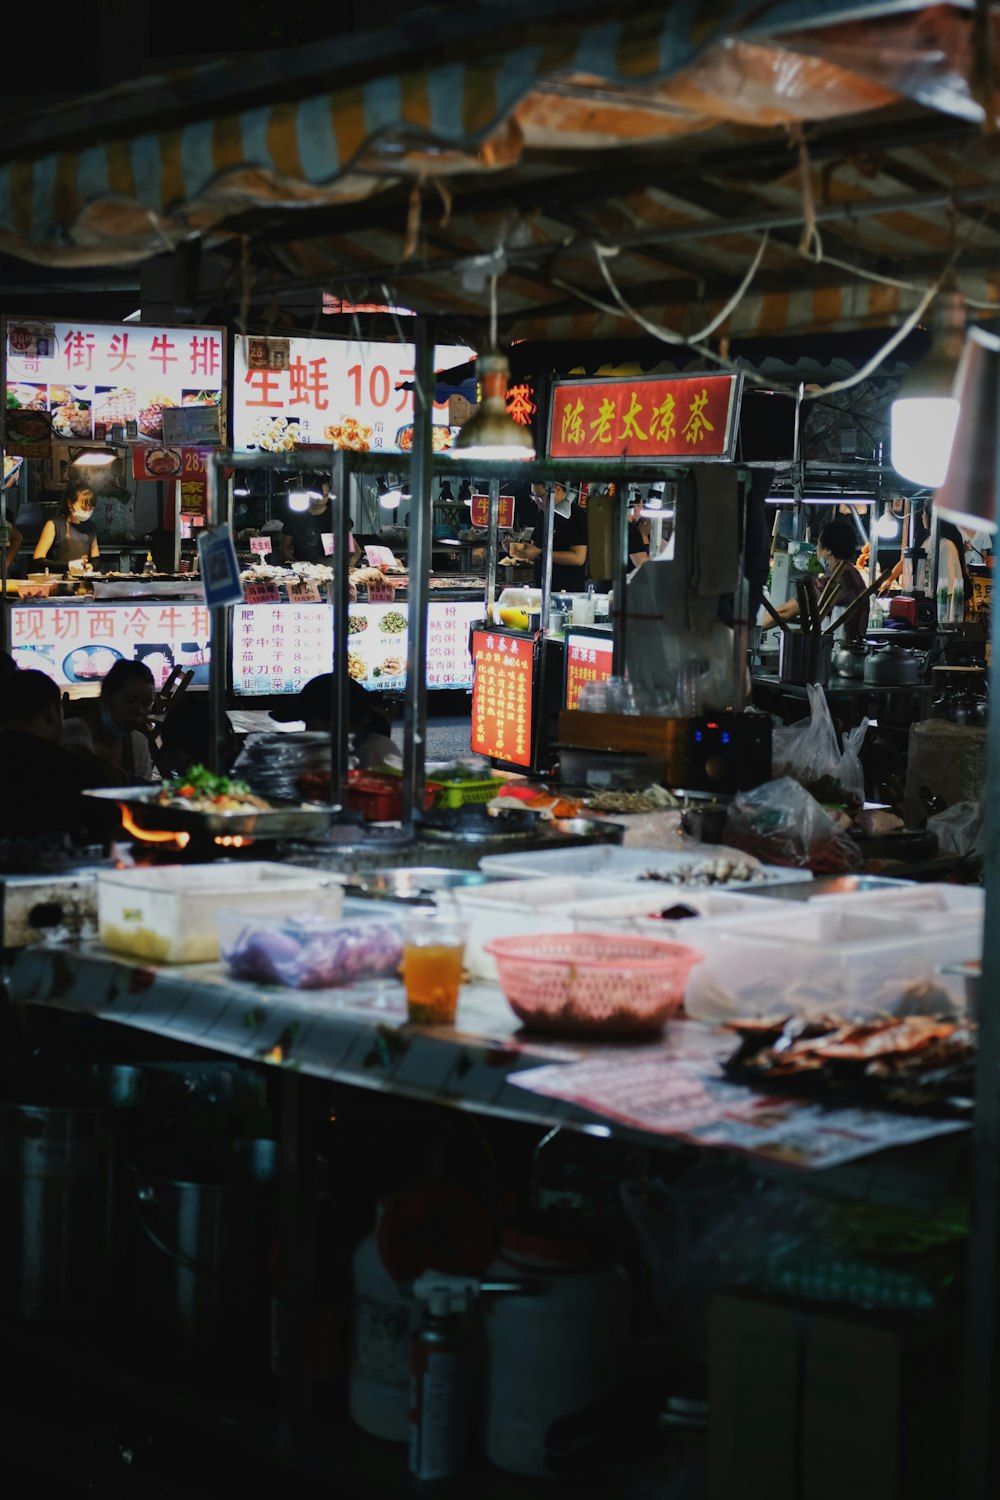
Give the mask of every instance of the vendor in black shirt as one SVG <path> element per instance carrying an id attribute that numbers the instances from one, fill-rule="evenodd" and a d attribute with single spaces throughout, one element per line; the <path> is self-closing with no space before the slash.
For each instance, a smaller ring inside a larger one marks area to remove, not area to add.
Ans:
<path id="1" fill-rule="evenodd" d="M 557 480 L 549 500 L 544 485 L 532 485 L 532 495 L 541 512 L 535 525 L 530 543 L 515 543 L 511 545 L 511 555 L 535 563 L 535 586 L 541 586 L 542 558 L 546 526 L 545 505 L 550 502 L 557 508 L 554 519 L 551 584 L 553 591 L 582 592 L 586 589 L 587 527 L 586 515 L 575 505 L 576 493 Z M 559 514 L 569 507 L 568 514 Z"/>
<path id="2" fill-rule="evenodd" d="M 324 563 L 327 557 L 322 540 L 324 534 L 333 534 L 333 519 L 329 483 L 323 482 L 320 492 L 311 492 L 307 509 L 303 512 L 290 511 L 284 522 L 281 539 L 281 559 L 285 566 L 293 562 Z"/>

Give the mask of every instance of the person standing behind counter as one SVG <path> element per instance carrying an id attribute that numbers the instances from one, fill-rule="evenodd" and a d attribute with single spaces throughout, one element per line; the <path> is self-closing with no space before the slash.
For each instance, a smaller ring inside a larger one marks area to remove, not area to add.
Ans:
<path id="1" fill-rule="evenodd" d="M 539 483 L 532 484 L 532 498 L 542 512 L 535 523 L 531 543 L 511 543 L 510 556 L 532 562 L 535 566 L 535 586 L 541 586 L 541 567 L 546 525 L 544 510 L 547 499 L 555 508 L 553 535 L 551 587 L 556 592 L 583 592 L 586 588 L 587 532 L 587 517 L 576 505 L 576 492 L 557 480 L 549 498 L 546 485 Z"/>
<path id="2" fill-rule="evenodd" d="M 47 521 L 43 527 L 33 555 L 36 560 L 47 559 L 57 564 L 83 563 L 87 567 L 100 555 L 93 515 L 94 507 L 94 493 L 85 483 L 77 482 L 69 485 L 63 495 L 61 514 L 54 520 Z"/>

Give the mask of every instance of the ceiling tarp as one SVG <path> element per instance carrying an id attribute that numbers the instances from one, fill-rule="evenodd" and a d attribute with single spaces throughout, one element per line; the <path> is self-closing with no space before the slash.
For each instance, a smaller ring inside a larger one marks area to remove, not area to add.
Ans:
<path id="1" fill-rule="evenodd" d="M 864 326 L 901 318 L 955 248 L 964 289 L 990 304 L 1000 243 L 1000 162 L 995 137 L 981 131 L 996 115 L 989 40 L 1000 57 L 1000 18 L 963 5 L 846 4 L 833 0 L 780 0 L 776 3 L 621 0 L 614 10 L 582 0 L 513 0 L 501 10 L 431 10 L 389 33 L 134 83 L 92 102 L 88 143 L 76 149 L 84 104 L 11 124 L 0 147 L 0 251 L 56 267 L 134 262 L 200 237 L 211 247 L 241 244 L 261 284 L 311 281 L 347 295 L 382 286 L 407 307 L 463 317 L 481 315 L 485 280 L 497 274 L 499 311 L 506 337 L 599 336 L 635 328 L 610 286 L 648 318 L 685 332 L 717 316 L 753 262 L 753 283 L 720 328 L 730 335 Z"/>

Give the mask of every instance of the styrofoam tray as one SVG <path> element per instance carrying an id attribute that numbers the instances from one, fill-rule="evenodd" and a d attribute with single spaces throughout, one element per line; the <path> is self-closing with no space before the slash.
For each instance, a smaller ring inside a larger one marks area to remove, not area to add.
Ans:
<path id="1" fill-rule="evenodd" d="M 699 854 L 623 848 L 616 845 L 591 845 L 580 848 L 529 851 L 485 856 L 480 860 L 480 867 L 485 873 L 502 879 L 594 876 L 604 880 L 635 882 L 648 870 L 667 875 L 704 863 L 706 856 Z M 807 870 L 759 865 L 753 858 L 718 846 L 720 852 L 706 857 L 711 859 L 728 858 L 757 867 L 767 883 L 783 883 L 811 880 L 813 875 Z M 722 886 L 705 887 L 677 885 L 673 889 L 713 889 L 740 890 L 763 882 L 732 882 Z"/>

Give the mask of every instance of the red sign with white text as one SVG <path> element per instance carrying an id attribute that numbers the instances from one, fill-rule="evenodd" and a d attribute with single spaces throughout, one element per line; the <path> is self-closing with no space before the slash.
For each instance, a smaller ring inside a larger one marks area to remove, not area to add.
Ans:
<path id="1" fill-rule="evenodd" d="M 530 767 L 534 653 L 532 640 L 495 630 L 472 632 L 472 653 L 474 670 L 471 749 L 476 753 L 518 766 Z"/>
<path id="2" fill-rule="evenodd" d="M 586 683 L 606 681 L 613 673 L 613 647 L 610 639 L 603 641 L 595 637 L 573 636 L 568 633 L 565 640 L 566 660 L 565 691 L 565 710 L 574 710 L 578 708 L 581 689 Z"/>
<path id="3" fill-rule="evenodd" d="M 489 523 L 489 497 L 485 495 L 473 494 L 471 500 L 470 525 L 476 528 L 486 528 Z M 498 527 L 510 529 L 514 525 L 514 497 L 509 495 L 500 495 L 499 500 L 499 512 Z"/>
<path id="4" fill-rule="evenodd" d="M 689 377 L 629 377 L 610 380 L 556 382 L 552 393 L 547 454 L 552 458 L 613 457 L 699 459 L 725 459 L 731 456 L 734 440 L 737 399 L 741 377 L 734 375 L 701 375 Z"/>

